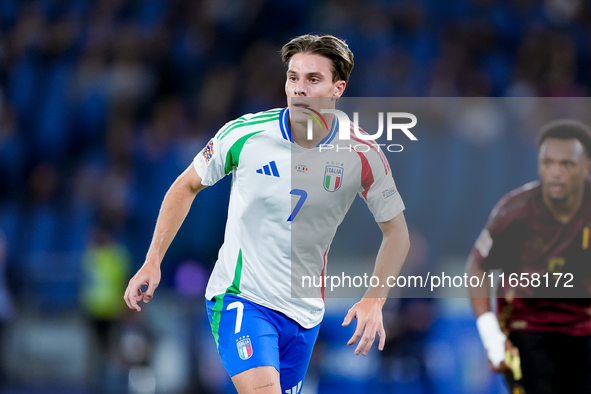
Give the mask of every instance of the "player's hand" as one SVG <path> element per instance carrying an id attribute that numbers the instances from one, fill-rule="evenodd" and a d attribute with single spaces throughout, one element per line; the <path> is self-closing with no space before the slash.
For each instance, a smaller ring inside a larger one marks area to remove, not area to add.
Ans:
<path id="1" fill-rule="evenodd" d="M 128 307 L 139 312 L 141 308 L 138 303 L 142 301 L 147 304 L 153 296 L 154 292 L 160 281 L 161 277 L 161 272 L 158 264 L 150 263 L 146 262 L 138 272 L 130 280 L 124 295 L 124 299 Z M 144 284 L 148 286 L 147 290 L 142 293 L 141 288 Z"/>
<path id="2" fill-rule="evenodd" d="M 382 309 L 385 299 L 368 298 L 364 298 L 353 306 L 348 312 L 342 324 L 344 326 L 348 326 L 354 318 L 357 319 L 357 326 L 354 334 L 346 345 L 351 346 L 360 341 L 355 351 L 356 355 L 362 354 L 367 355 L 375 339 L 377 333 L 380 338 L 378 348 L 380 351 L 384 348 L 386 336 L 383 324 Z"/>
<path id="3" fill-rule="evenodd" d="M 508 372 L 512 372 L 512 368 L 507 364 L 505 359 L 505 361 L 502 361 L 498 367 L 494 367 L 492 363 L 488 361 L 489 366 L 492 371 L 496 373 Z M 519 354 L 518 348 L 515 347 L 509 339 L 507 339 L 505 343 L 505 347 L 507 352 L 512 356 L 518 356 Z"/>

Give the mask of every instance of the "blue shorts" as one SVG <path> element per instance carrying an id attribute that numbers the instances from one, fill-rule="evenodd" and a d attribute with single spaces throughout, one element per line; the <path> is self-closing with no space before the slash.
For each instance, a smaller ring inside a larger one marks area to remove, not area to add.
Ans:
<path id="1" fill-rule="evenodd" d="M 300 392 L 320 326 L 320 324 L 310 329 L 303 328 L 295 321 L 282 314 L 240 297 L 230 294 L 225 294 L 206 301 L 208 316 L 221 360 L 224 367 L 231 377 L 252 368 L 264 366 L 272 366 L 279 372 L 282 391 L 290 390 L 293 394 Z"/>

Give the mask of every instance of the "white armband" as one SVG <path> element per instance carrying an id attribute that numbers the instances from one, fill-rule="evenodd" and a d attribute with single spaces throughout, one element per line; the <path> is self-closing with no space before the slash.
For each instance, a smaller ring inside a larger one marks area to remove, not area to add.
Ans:
<path id="1" fill-rule="evenodd" d="M 483 314 L 478 317 L 476 323 L 479 334 L 487 354 L 488 358 L 494 367 L 498 368 L 501 362 L 505 360 L 505 349 L 506 335 L 502 332 L 497 318 L 494 312 L 490 311 Z"/>

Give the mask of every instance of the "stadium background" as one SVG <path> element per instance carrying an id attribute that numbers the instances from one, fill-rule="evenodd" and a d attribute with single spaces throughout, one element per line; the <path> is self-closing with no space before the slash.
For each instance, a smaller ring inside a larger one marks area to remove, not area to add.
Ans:
<path id="1" fill-rule="evenodd" d="M 326 32 L 346 39 L 357 61 L 345 95 L 352 97 L 571 97 L 588 95 L 591 78 L 591 4 L 581 0 L 454 0 L 390 1 L 140 0 L 1 0 L 0 7 L 0 346 L 1 350 L 0 393 L 232 393 L 226 373 L 221 369 L 204 314 L 203 289 L 222 240 L 230 179 L 199 194 L 190 215 L 163 262 L 163 278 L 156 297 L 140 315 L 124 310 L 119 288 L 142 263 L 162 198 L 171 183 L 222 124 L 243 114 L 284 105 L 284 70 L 277 52 L 290 37 L 309 32 Z M 463 262 L 494 203 L 509 190 L 536 178 L 535 132 L 545 116 L 566 115 L 574 102 L 564 99 L 549 113 L 527 113 L 511 125 L 488 111 L 489 127 L 436 127 L 403 153 L 389 157 L 406 206 L 413 247 L 406 267 L 433 267 L 461 271 Z M 367 358 L 356 357 L 344 344 L 352 332 L 339 326 L 351 300 L 330 299 L 304 392 L 505 393 L 499 377 L 490 375 L 466 299 L 389 300 L 385 312 L 390 341 L 383 355 L 373 349 Z M 334 250 L 353 241 L 371 246 L 377 235 L 366 208 L 356 203 L 339 234 Z M 109 337 L 95 335 L 109 328 Z"/>

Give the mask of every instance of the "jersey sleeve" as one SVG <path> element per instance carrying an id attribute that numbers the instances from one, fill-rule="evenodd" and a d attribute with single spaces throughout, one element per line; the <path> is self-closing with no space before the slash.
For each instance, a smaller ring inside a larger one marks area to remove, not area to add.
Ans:
<path id="1" fill-rule="evenodd" d="M 213 137 L 207 144 L 194 158 L 193 163 L 195 169 L 202 180 L 202 184 L 205 186 L 210 186 L 215 184 L 227 174 L 226 162 L 228 149 L 223 142 Z"/>
<path id="2" fill-rule="evenodd" d="M 258 125 L 269 122 L 274 121 L 278 118 L 280 109 L 276 109 L 255 114 L 250 113 L 225 124 L 199 153 L 193 160 L 194 167 L 201 179 L 204 186 L 211 186 L 238 167 L 239 160 L 242 149 L 249 138 L 264 131 Z"/>
<path id="3" fill-rule="evenodd" d="M 359 153 L 362 165 L 361 184 L 359 195 L 364 199 L 377 222 L 385 222 L 392 219 L 402 212 L 405 208 L 403 201 L 396 187 L 387 159 L 382 152 L 375 152 L 373 151 L 369 154 Z"/>
<path id="4" fill-rule="evenodd" d="M 518 226 L 519 210 L 507 208 L 507 196 L 496 204 L 491 213 L 484 228 L 480 233 L 472 248 L 472 253 L 475 263 L 485 271 L 493 269 L 505 268 L 506 263 L 511 262 L 510 252 L 514 250 L 513 243 L 519 237 L 516 230 Z"/>
<path id="5" fill-rule="evenodd" d="M 239 150 L 237 151 L 236 146 L 240 145 L 241 139 L 244 140 L 243 128 L 233 133 L 226 132 L 230 130 L 243 119 L 250 117 L 253 114 L 247 114 L 242 118 L 226 123 L 207 144 L 194 158 L 193 163 L 195 169 L 202 180 L 203 186 L 212 186 L 233 170 L 238 164 Z"/>

